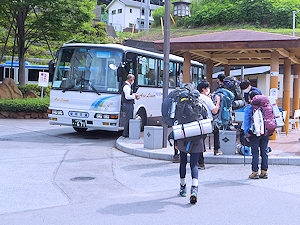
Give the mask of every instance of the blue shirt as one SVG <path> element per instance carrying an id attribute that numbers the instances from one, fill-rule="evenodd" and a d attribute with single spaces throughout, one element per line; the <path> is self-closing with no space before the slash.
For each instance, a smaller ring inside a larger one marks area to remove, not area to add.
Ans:
<path id="1" fill-rule="evenodd" d="M 248 132 L 251 127 L 253 122 L 252 121 L 252 116 L 251 114 L 252 110 L 252 106 L 249 104 L 248 104 L 245 109 L 244 114 L 244 133 L 246 136 Z"/>
<path id="2" fill-rule="evenodd" d="M 249 103 L 250 103 L 248 97 L 250 92 L 255 90 L 256 91 L 261 95 L 262 95 L 262 93 L 258 88 L 254 87 L 251 86 L 251 88 L 249 92 L 248 93 L 244 92 L 244 97 L 246 102 Z"/>

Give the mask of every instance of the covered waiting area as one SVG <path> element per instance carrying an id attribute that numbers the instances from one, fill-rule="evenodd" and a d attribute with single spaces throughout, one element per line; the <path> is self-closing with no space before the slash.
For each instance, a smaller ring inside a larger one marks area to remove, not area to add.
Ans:
<path id="1" fill-rule="evenodd" d="M 271 67 L 270 74 L 270 89 L 278 90 L 278 84 L 279 66 L 283 64 L 284 70 L 284 88 L 282 109 L 287 111 L 287 118 L 290 116 L 290 89 L 292 65 L 293 67 L 293 94 L 292 111 L 299 109 L 300 71 L 300 37 L 296 37 L 292 36 L 275 34 L 263 32 L 244 30 L 233 30 L 207 34 L 170 39 L 170 53 L 184 57 L 183 74 L 183 83 L 190 82 L 190 71 L 191 59 L 206 64 L 206 79 L 212 84 L 213 66 L 224 66 L 225 77 L 230 75 L 230 66 L 251 66 L 268 65 Z M 163 51 L 164 47 L 164 40 L 154 42 L 155 49 Z M 285 120 L 285 128 L 288 133 L 289 127 L 289 119 Z"/>

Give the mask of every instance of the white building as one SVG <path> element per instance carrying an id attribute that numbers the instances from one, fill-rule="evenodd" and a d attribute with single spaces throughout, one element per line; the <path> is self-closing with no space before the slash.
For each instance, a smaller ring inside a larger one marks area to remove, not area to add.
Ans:
<path id="1" fill-rule="evenodd" d="M 143 1 L 142 3 L 137 1 L 127 0 L 113 0 L 106 8 L 108 11 L 108 25 L 110 25 L 114 27 L 116 31 L 123 31 L 123 29 L 128 28 L 132 28 L 135 23 L 135 28 L 138 29 L 143 29 L 144 27 L 145 15 L 145 5 L 146 5 Z M 150 4 L 149 23 L 149 27 L 154 21 L 152 15 L 153 11 L 161 6 Z M 141 26 L 140 28 L 139 23 L 141 18 Z M 142 5 L 142 11 L 141 8 L 141 3 Z"/>

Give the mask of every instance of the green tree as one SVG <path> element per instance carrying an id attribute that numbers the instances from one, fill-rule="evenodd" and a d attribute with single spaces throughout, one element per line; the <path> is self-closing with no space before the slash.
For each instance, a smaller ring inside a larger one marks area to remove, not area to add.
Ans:
<path id="1" fill-rule="evenodd" d="M 91 9 L 97 4 L 97 0 L 49 0 L 45 1 L 37 0 L 1 0 L 0 15 L 0 21 L 3 20 L 7 21 L 4 28 L 9 29 L 11 25 L 15 36 L 18 50 L 19 64 L 19 81 L 20 85 L 25 85 L 25 54 L 30 45 L 34 43 L 43 42 L 46 40 L 51 41 L 57 41 L 66 40 L 78 31 L 83 25 L 91 20 L 93 15 Z"/>

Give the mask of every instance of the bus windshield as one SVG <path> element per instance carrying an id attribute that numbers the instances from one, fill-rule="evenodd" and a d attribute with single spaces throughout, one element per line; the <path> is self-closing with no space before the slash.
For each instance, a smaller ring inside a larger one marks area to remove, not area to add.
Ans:
<path id="1" fill-rule="evenodd" d="M 106 92 L 119 92 L 119 83 L 117 73 L 117 69 L 122 61 L 122 52 L 112 50 L 97 48 L 92 49 L 86 48 L 69 48 L 71 47 L 61 49 L 56 67 L 52 88 L 55 89 L 61 89 L 64 91 L 68 90 L 87 91 L 93 91 L 97 93 Z"/>

